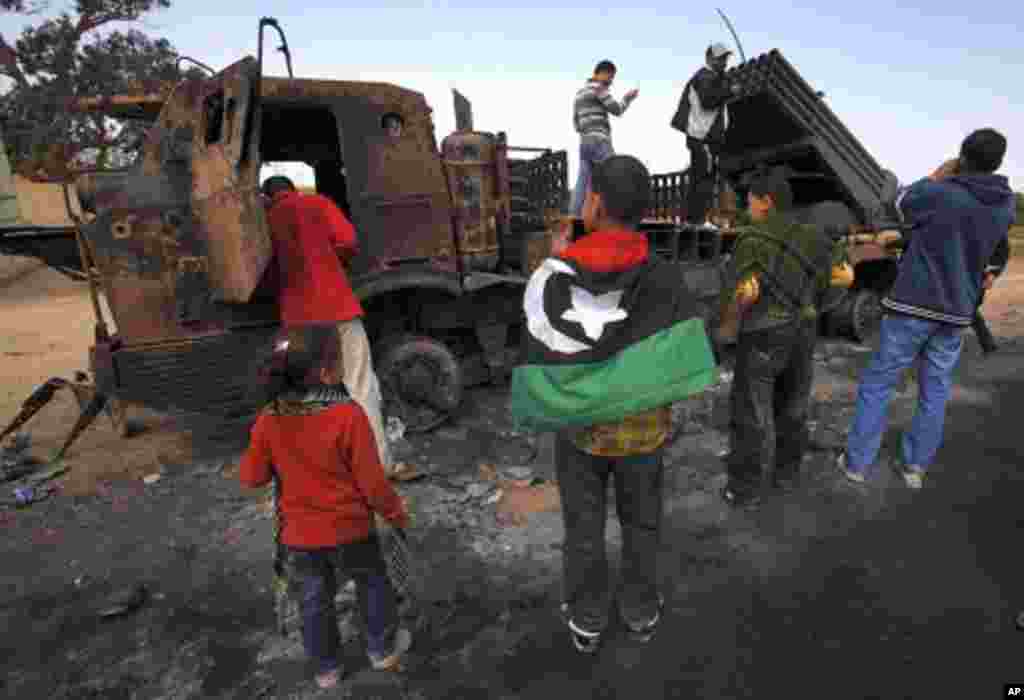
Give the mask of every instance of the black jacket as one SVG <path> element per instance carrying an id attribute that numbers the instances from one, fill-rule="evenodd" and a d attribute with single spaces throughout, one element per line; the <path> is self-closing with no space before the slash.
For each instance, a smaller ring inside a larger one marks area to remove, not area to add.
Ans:
<path id="1" fill-rule="evenodd" d="M 723 143 L 725 136 L 726 126 L 725 106 L 728 99 L 732 96 L 730 82 L 725 73 L 716 73 L 706 66 L 699 69 L 684 86 L 677 110 L 671 122 L 673 128 L 697 140 L 713 143 Z M 699 115 L 694 115 L 695 106 L 692 102 L 690 92 L 691 86 L 694 90 L 707 120 L 713 117 L 713 121 L 705 134 L 701 128 Z"/>

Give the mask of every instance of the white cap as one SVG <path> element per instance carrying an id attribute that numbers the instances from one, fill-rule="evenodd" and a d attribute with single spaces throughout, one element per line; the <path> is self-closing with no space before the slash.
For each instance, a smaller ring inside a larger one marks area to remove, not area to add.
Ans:
<path id="1" fill-rule="evenodd" d="M 723 43 L 717 42 L 711 45 L 708 50 L 712 58 L 717 59 L 734 53 Z"/>

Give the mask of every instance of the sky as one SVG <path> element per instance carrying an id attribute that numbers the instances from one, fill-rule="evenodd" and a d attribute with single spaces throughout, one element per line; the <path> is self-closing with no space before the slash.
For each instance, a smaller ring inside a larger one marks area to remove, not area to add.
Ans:
<path id="1" fill-rule="evenodd" d="M 472 101 L 476 129 L 507 132 L 510 145 L 568 150 L 571 188 L 577 172 L 578 138 L 571 125 L 571 99 L 599 60 L 609 58 L 619 66 L 614 95 L 637 87 L 640 96 L 625 115 L 612 121 L 615 150 L 639 157 L 653 173 L 685 169 L 689 159 L 683 135 L 668 127 L 683 85 L 701 63 L 709 42 L 735 43 L 713 6 L 665 0 L 631 8 L 607 9 L 588 3 L 524 0 L 513 3 L 391 2 L 375 7 L 341 7 L 326 0 L 286 3 L 263 0 L 173 0 L 172 8 L 146 16 L 139 27 L 150 35 L 167 37 L 179 51 L 219 69 L 257 50 L 258 17 L 274 16 L 281 22 L 290 44 L 296 76 L 389 82 L 422 92 L 433 108 L 438 143 L 455 128 L 451 89 L 456 88 Z M 722 7 L 733 22 L 748 59 L 777 48 L 815 90 L 825 91 L 827 103 L 883 168 L 891 169 L 904 184 L 925 175 L 958 151 L 960 142 L 973 129 L 992 126 L 1005 134 L 1010 145 L 1002 170 L 1015 190 L 1024 190 L 1024 50 L 1018 31 L 1024 26 L 1024 4 L 1005 3 L 999 10 L 960 1 L 932 0 L 923 10 L 901 9 L 877 0 L 850 3 L 798 0 L 789 3 L 735 2 Z M 265 73 L 286 74 L 275 33 L 269 30 L 265 46 Z M 27 19 L 0 14 L 0 31 L 11 43 Z M 51 0 L 51 12 L 63 6 Z"/>

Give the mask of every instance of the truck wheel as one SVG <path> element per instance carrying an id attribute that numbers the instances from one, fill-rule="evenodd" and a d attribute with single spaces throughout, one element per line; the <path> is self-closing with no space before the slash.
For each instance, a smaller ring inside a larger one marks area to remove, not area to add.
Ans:
<path id="1" fill-rule="evenodd" d="M 874 290 L 862 288 L 851 292 L 835 310 L 830 313 L 827 320 L 829 329 L 839 335 L 847 335 L 859 342 L 864 343 L 878 331 L 882 316 L 881 295 Z"/>
<path id="2" fill-rule="evenodd" d="M 382 340 L 377 370 L 384 401 L 383 412 L 385 417 L 396 416 L 404 423 L 406 431 L 415 433 L 429 430 L 443 423 L 460 404 L 463 396 L 463 374 L 458 360 L 444 343 L 430 337 L 411 335 L 401 335 Z"/>

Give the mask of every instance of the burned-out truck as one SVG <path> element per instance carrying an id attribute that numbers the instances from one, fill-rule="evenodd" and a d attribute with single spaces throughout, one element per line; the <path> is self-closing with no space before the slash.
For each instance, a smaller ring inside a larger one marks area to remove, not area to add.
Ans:
<path id="1" fill-rule="evenodd" d="M 551 235 L 567 205 L 566 152 L 511 148 L 504 134 L 473 131 L 469 102 L 455 93 L 457 130 L 437 146 L 430 109 L 421 93 L 384 83 L 297 79 L 289 72 L 289 78 L 263 76 L 263 30 L 268 26 L 283 34 L 273 19 L 260 21 L 259 53 L 207 78 L 192 77 L 150 94 L 114 96 L 83 101 L 79 107 L 151 122 L 139 162 L 130 171 L 80 176 L 74 185 L 84 215 L 72 231 L 0 232 L 0 251 L 60 256 L 63 267 L 75 251 L 92 290 L 97 322 L 90 363 L 97 389 L 67 445 L 103 406 L 135 404 L 226 418 L 251 416 L 259 401 L 253 369 L 264 359 L 278 325 L 275 295 L 265 274 L 273 254 L 259 187 L 262 163 L 303 161 L 313 167 L 316 191 L 334 200 L 356 225 L 360 249 L 348 272 L 365 310 L 367 328 L 385 395 L 385 413 L 400 417 L 409 430 L 426 430 L 441 423 L 460 403 L 464 387 L 502 378 L 516 360 L 523 324 L 522 295 L 529 273 L 550 250 Z M 719 214 L 730 214 L 744 197 L 751 173 L 782 167 L 793 184 L 800 216 L 854 242 L 856 281 L 852 291 L 834 290 L 827 304 L 826 325 L 863 339 L 878 322 L 880 294 L 894 278 L 896 261 L 880 244 L 855 238 L 877 221 L 885 190 L 895 183 L 781 55 L 775 50 L 729 71 L 743 91 L 730 105 L 732 123 L 719 165 L 733 203 L 721 196 Z M 711 232 L 684 226 L 686 171 L 652 176 L 654 201 L 642 228 L 656 253 L 679 263 L 680 280 L 698 293 L 712 322 L 733 231 Z M 21 424 L 59 383 L 41 389 L 8 431 Z M 109 317 L 100 305 L 101 294 L 108 301 Z"/>
<path id="2" fill-rule="evenodd" d="M 854 286 L 848 291 L 834 288 L 825 303 L 824 322 L 827 330 L 861 339 L 870 335 L 880 319 L 880 296 L 895 280 L 897 255 L 877 241 L 878 223 L 884 220 L 883 199 L 896 185 L 894 175 L 884 170 L 827 105 L 823 94 L 813 89 L 779 51 L 774 50 L 729 69 L 727 77 L 740 86 L 741 91 L 729 104 L 730 125 L 718 162 L 724 190 L 744 202 L 751 174 L 771 168 L 785 175 L 793 187 L 796 212 L 805 221 L 818 225 L 825 235 L 846 237 L 851 246 L 851 258 L 856 262 Z M 656 233 L 661 251 L 673 257 L 680 250 L 693 250 L 702 260 L 728 254 L 735 234 L 726 225 L 720 236 L 679 226 L 686 214 L 686 171 L 651 176 L 655 202 L 646 228 Z"/>
<path id="3" fill-rule="evenodd" d="M 546 149 L 517 159 L 504 134 L 473 131 L 467 101 L 457 96 L 458 130 L 436 145 L 431 109 L 421 93 L 391 84 L 263 76 L 263 29 L 272 27 L 285 37 L 273 19 L 260 22 L 260 52 L 208 77 L 190 77 L 156 92 L 84 100 L 78 106 L 117 117 L 151 121 L 138 161 L 129 171 L 82 174 L 74 184 L 83 215 L 73 233 L 95 302 L 96 336 L 89 358 L 97 392 L 67 444 L 111 401 L 228 419 L 253 415 L 259 404 L 255 370 L 266 356 L 279 321 L 275 290 L 268 284 L 272 245 L 260 189 L 261 163 L 302 161 L 313 167 L 316 191 L 332 199 L 354 221 L 360 250 L 347 271 L 366 313 L 365 319 L 385 397 L 385 413 L 400 417 L 409 431 L 423 430 L 439 424 L 459 405 L 464 387 L 504 378 L 515 359 L 522 322 L 522 294 L 530 271 L 546 253 L 545 223 L 559 213 L 567 198 L 565 153 Z M 45 396 L 37 395 L 15 421 L 14 429 L 27 419 Z M 98 301 L 102 294 L 110 308 L 109 318 Z M 12 236 L 0 241 L 10 253 Z"/>

